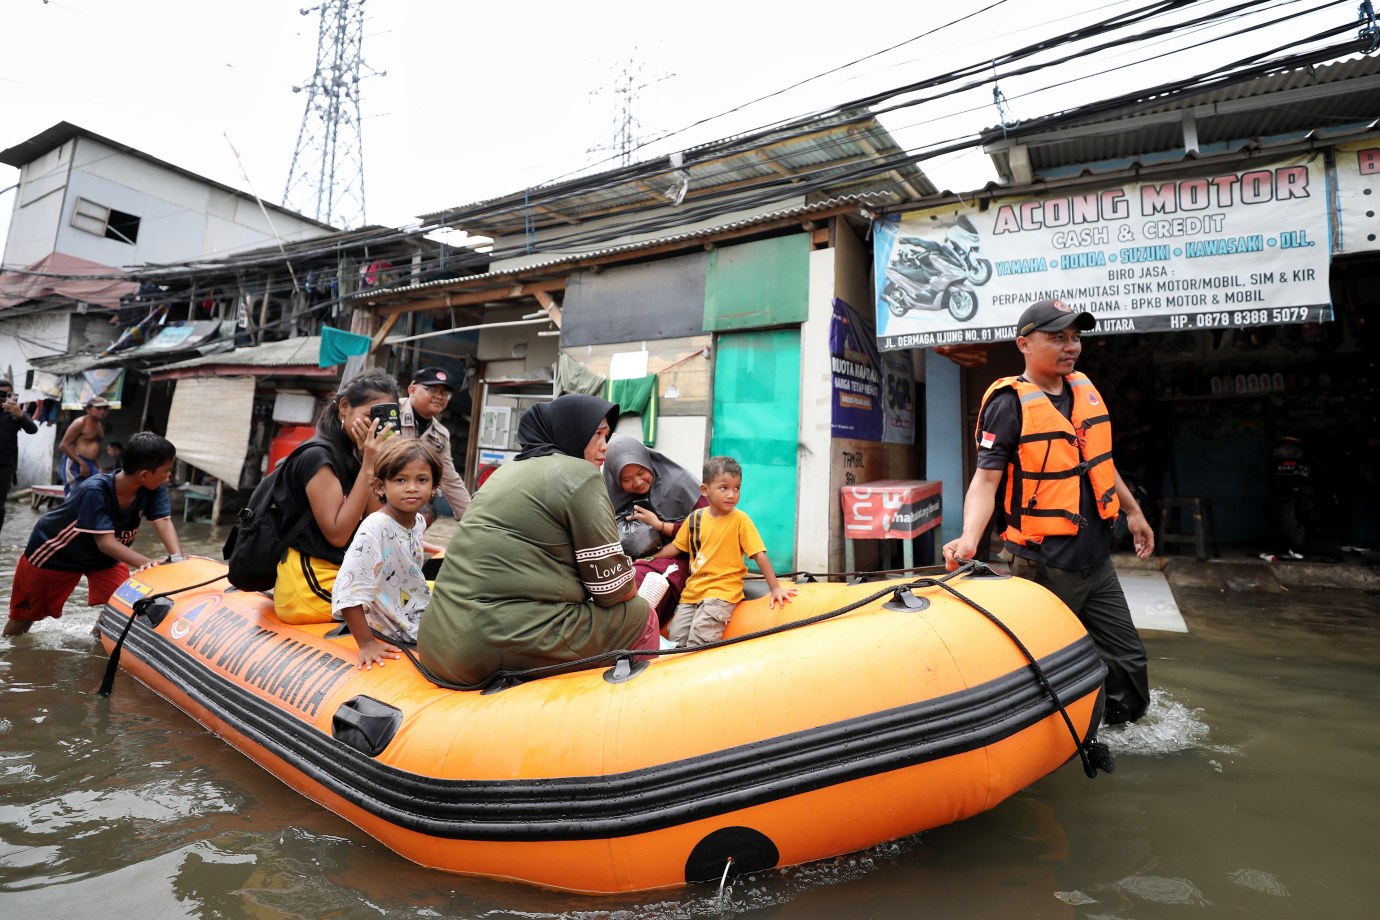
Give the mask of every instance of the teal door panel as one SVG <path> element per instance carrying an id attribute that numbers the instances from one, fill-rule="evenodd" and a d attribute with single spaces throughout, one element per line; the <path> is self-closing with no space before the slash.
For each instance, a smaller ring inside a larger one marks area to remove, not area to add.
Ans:
<path id="1" fill-rule="evenodd" d="M 790 571 L 794 564 L 800 371 L 800 331 L 794 328 L 721 334 L 716 345 L 714 379 L 712 454 L 733 456 L 745 470 L 739 507 L 751 517 L 763 540 L 775 572 Z"/>
<path id="2" fill-rule="evenodd" d="M 804 322 L 808 315 L 808 288 L 810 237 L 808 233 L 796 233 L 790 235 L 717 248 L 709 253 L 705 292 L 703 329 L 722 331 L 747 329 Z"/>

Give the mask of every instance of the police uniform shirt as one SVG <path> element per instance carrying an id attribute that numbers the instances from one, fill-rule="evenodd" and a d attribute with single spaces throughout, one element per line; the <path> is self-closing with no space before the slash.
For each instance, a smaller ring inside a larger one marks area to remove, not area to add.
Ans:
<path id="1" fill-rule="evenodd" d="M 1060 569 L 1087 569 L 1110 558 L 1113 520 L 1101 519 L 1089 478 L 1086 473 L 1079 477 L 1080 485 L 1079 513 L 1087 522 L 1076 535 L 1050 535 L 1043 538 L 1046 565 Z M 977 463 L 979 469 L 1004 471 L 1016 453 L 1022 426 L 1022 418 L 1019 397 L 1013 389 L 1007 388 L 991 396 L 979 421 L 980 436 Z M 1064 417 L 1071 420 L 1074 396 L 1073 388 L 1066 383 L 1060 396 L 1045 394 Z M 1015 555 L 1031 559 L 1040 559 L 1040 547 L 1025 547 L 1006 541 L 1006 549 Z M 1004 479 L 998 491 L 998 504 L 1004 505 L 1006 484 Z"/>

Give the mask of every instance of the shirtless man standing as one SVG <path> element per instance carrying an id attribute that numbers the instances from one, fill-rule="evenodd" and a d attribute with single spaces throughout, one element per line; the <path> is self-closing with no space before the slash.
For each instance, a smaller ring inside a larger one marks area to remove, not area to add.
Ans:
<path id="1" fill-rule="evenodd" d="M 99 460 L 104 433 L 102 422 L 109 413 L 109 404 L 106 399 L 96 396 L 87 401 L 85 408 L 86 414 L 72 421 L 60 444 L 60 449 L 65 456 L 63 461 L 65 472 L 66 494 L 70 495 L 80 482 L 100 472 Z"/>

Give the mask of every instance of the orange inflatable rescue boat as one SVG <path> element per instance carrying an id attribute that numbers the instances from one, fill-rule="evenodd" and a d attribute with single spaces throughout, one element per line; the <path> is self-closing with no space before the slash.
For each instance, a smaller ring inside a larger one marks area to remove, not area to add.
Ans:
<path id="1" fill-rule="evenodd" d="M 769 610 L 765 597 L 740 603 L 724 638 L 739 637 L 858 605 L 834 616 L 722 646 L 635 663 L 630 659 L 474 693 L 441 689 L 404 659 L 362 673 L 352 637 L 331 637 L 335 624 L 292 627 L 275 618 L 271 597 L 238 591 L 223 580 L 190 591 L 181 589 L 225 575 L 224 565 L 195 559 L 150 569 L 124 584 L 103 612 L 99 626 L 108 649 L 128 626 L 120 666 L 291 787 L 423 866 L 594 894 L 655 889 L 832 857 L 983 812 L 1068 761 L 1093 747 L 1105 670 L 1080 622 L 1052 595 L 1031 582 L 973 569 L 949 578 L 799 585 L 800 595 L 783 610 Z M 1014 636 L 1040 665 L 1033 668 Z"/>

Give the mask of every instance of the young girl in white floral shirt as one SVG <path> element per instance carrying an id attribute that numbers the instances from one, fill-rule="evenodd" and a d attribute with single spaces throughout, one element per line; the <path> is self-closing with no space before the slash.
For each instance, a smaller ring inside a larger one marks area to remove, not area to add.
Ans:
<path id="1" fill-rule="evenodd" d="M 415 644 L 421 616 L 432 596 L 422 571 L 426 551 L 435 549 L 422 541 L 427 524 L 419 511 L 435 496 L 441 473 L 441 461 L 433 449 L 422 441 L 397 436 L 379 452 L 374 465 L 373 489 L 385 507 L 365 518 L 354 535 L 332 588 L 332 615 L 346 624 L 359 647 L 359 669 L 366 669 L 400 657 L 399 649 L 378 639 L 373 631 L 396 640 Z"/>

